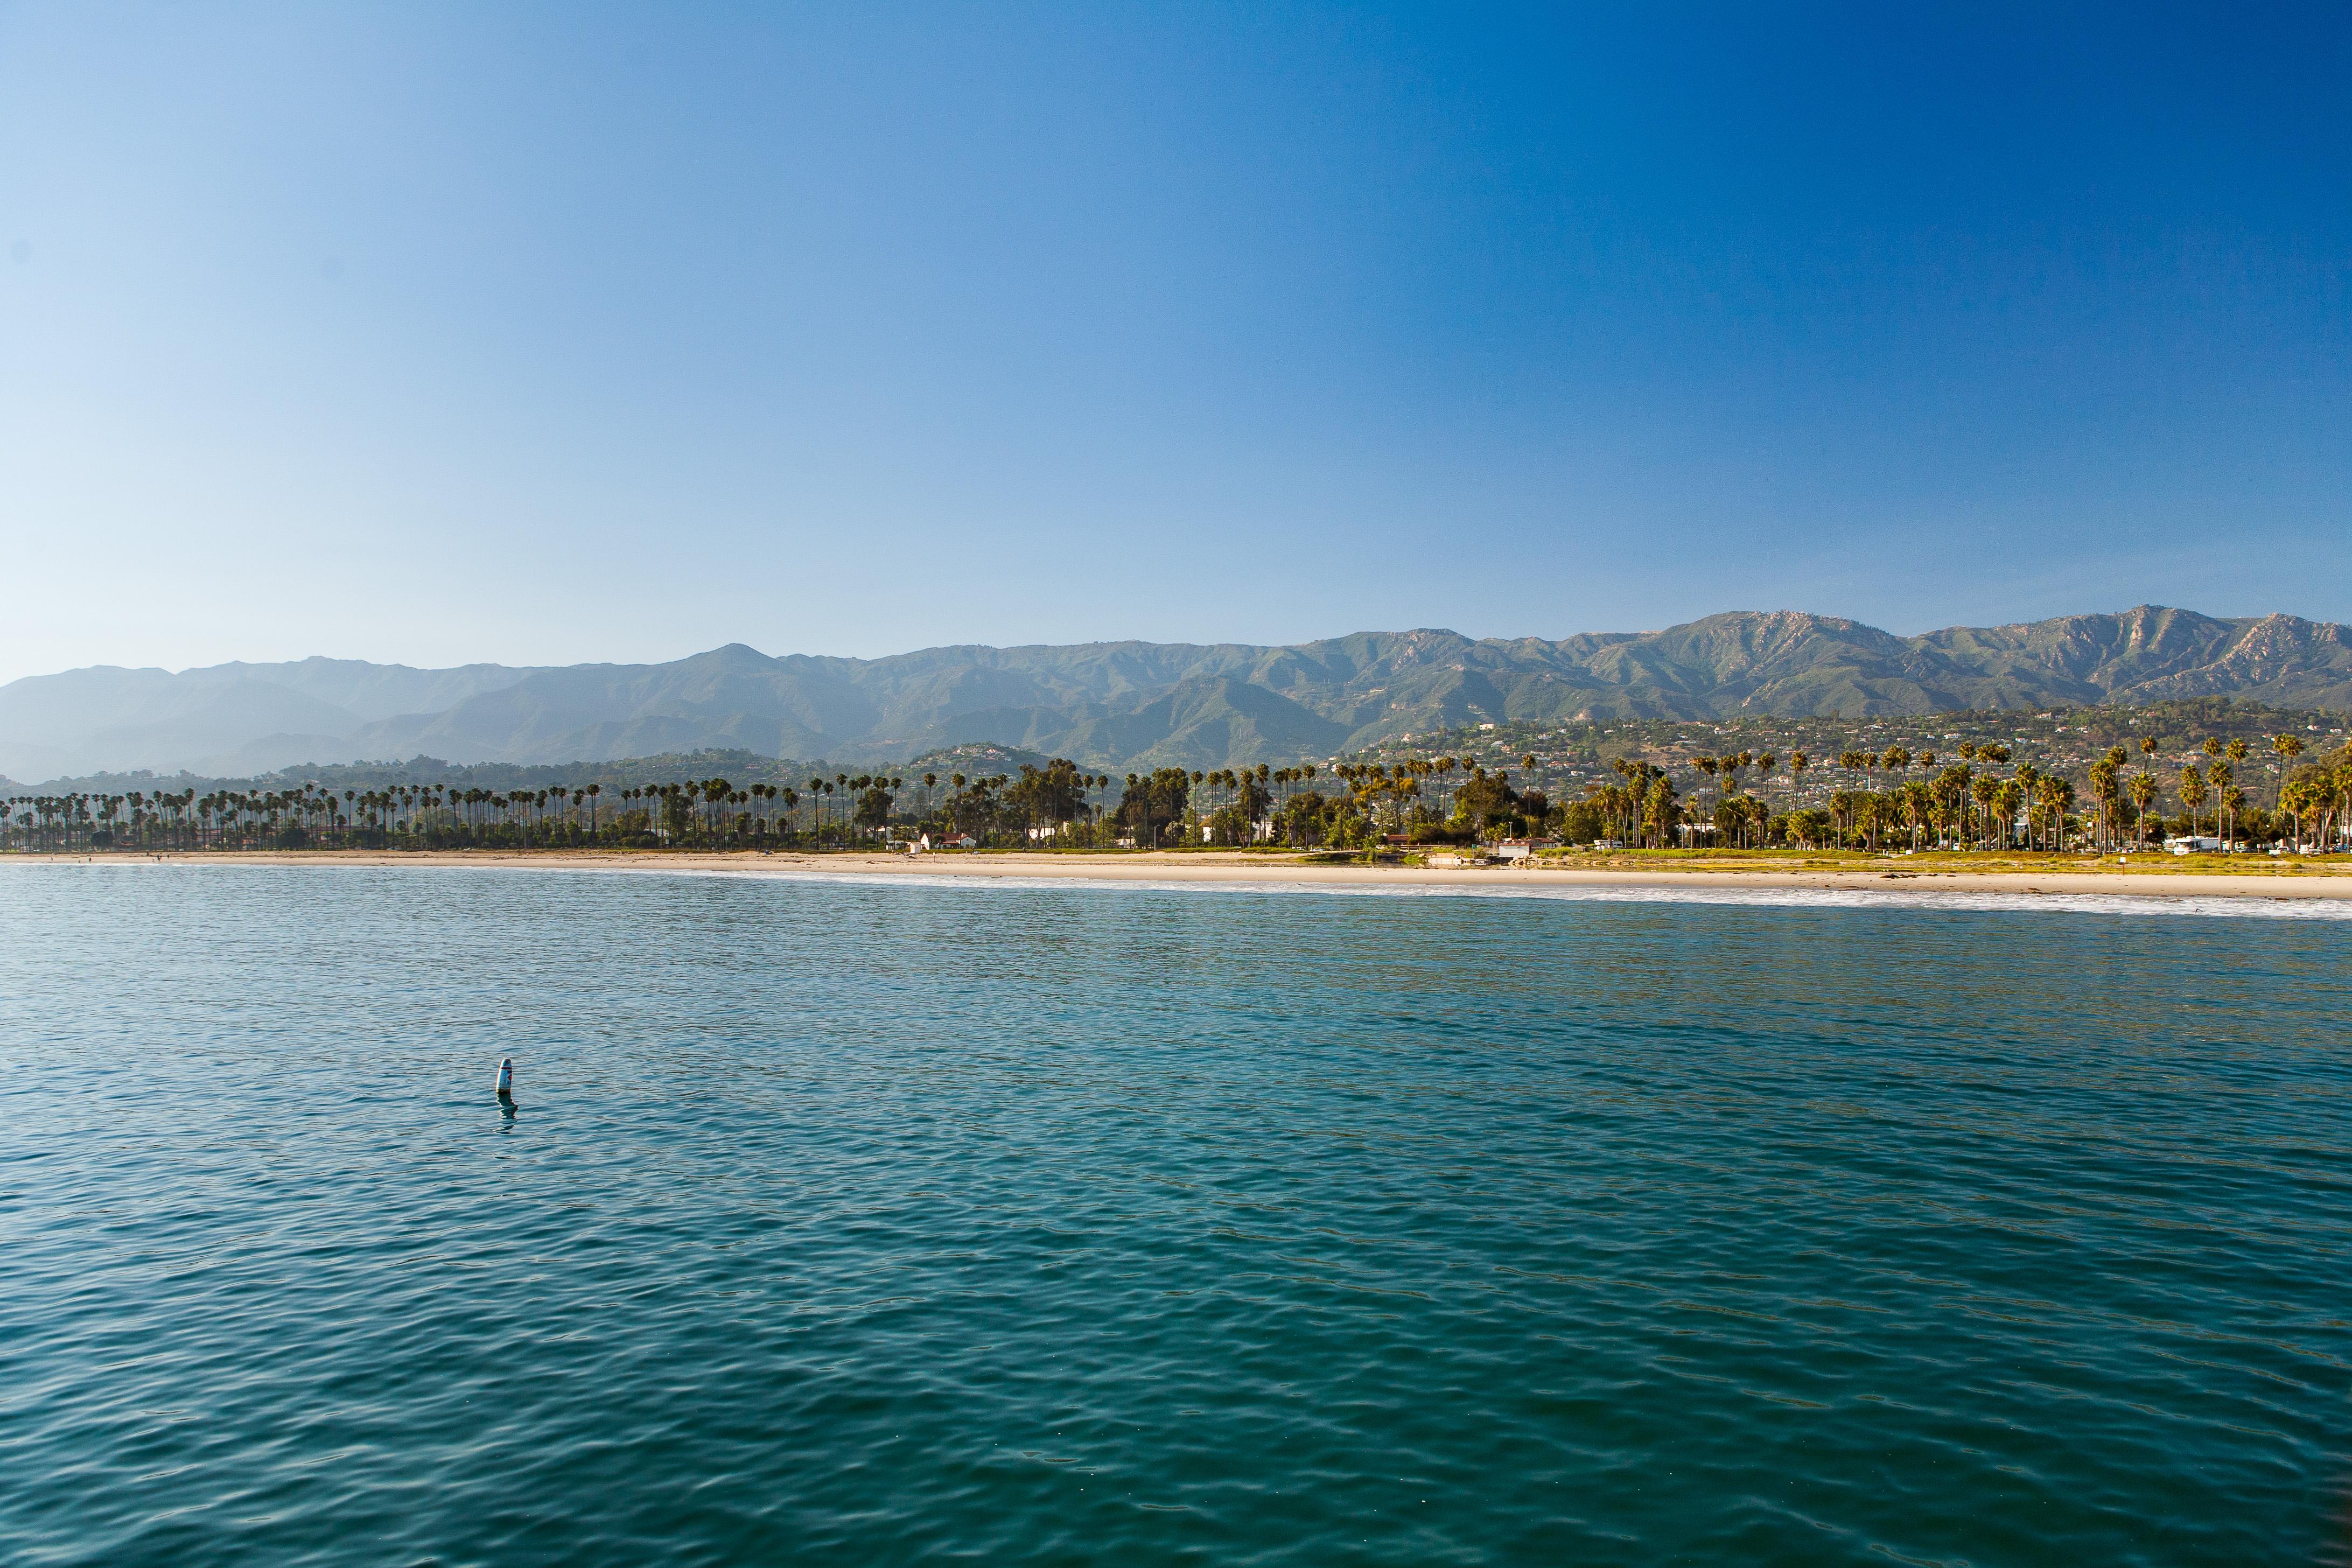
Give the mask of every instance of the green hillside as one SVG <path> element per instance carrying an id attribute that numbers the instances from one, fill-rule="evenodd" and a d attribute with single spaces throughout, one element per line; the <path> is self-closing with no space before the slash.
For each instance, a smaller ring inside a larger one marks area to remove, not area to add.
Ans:
<path id="1" fill-rule="evenodd" d="M 1791 611 L 1726 613 L 1657 632 L 1477 640 L 1443 630 L 1359 634 L 1290 647 L 1124 643 L 1022 647 L 952 647 L 870 660 L 769 655 L 735 644 L 667 664 L 416 672 L 320 660 L 184 672 L 91 668 L 0 686 L 0 773 L 28 780 L 133 769 L 243 775 L 359 758 L 433 757 L 525 767 L 717 752 L 892 763 L 959 744 L 1070 756 L 1090 769 L 1215 768 L 1283 757 L 1328 756 L 1475 724 L 1909 715 L 2238 697 L 2293 709 L 2352 707 L 2352 635 L 2342 626 L 2281 616 L 2230 619 L 2146 605 L 2130 611 L 1901 637 L 1847 619 Z M 385 712 L 396 700 L 429 704 L 421 710 Z"/>

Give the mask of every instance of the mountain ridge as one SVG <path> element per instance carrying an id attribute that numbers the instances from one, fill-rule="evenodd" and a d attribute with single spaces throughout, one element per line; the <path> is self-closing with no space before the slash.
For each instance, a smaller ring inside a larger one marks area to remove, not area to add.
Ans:
<path id="1" fill-rule="evenodd" d="M 0 774 L 30 779 L 134 768 L 254 773 L 301 763 L 429 753 L 464 763 L 549 763 L 735 747 L 767 755 L 858 757 L 886 763 L 951 744 L 988 743 L 1067 755 L 1090 767 L 1215 766 L 1338 753 L 1382 740 L 1486 721 L 1888 714 L 2095 704 L 2206 695 L 2250 696 L 2287 707 L 2352 707 L 2352 635 L 2342 625 L 2284 616 L 2220 617 L 2145 605 L 2129 610 L 1900 636 L 1847 618 L 1791 610 L 1725 612 L 1658 631 L 1478 639 L 1440 628 L 1356 633 L 1296 645 L 1108 643 L 942 646 L 876 659 L 764 654 L 738 642 L 663 664 L 418 668 L 316 658 L 278 665 L 238 663 L 178 672 L 95 666 L 0 685 Z"/>

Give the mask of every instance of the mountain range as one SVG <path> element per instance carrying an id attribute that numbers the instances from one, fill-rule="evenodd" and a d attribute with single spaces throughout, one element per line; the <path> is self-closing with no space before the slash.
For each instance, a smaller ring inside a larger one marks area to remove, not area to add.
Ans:
<path id="1" fill-rule="evenodd" d="M 1290 647 L 1118 643 L 1011 647 L 945 647 L 876 659 L 769 655 L 735 644 L 665 664 L 425 669 L 316 658 L 282 664 L 235 663 L 182 671 L 94 667 L 0 685 L 0 773 L 26 780 L 131 769 L 241 776 L 300 763 L 428 754 L 461 763 L 592 762 L 730 746 L 772 755 L 890 763 L 949 745 L 984 742 L 1063 755 L 1111 771 L 1166 764 L 1199 768 L 1336 755 L 1379 741 L 1488 721 L 1906 713 L 2147 701 L 2200 695 L 2246 696 L 2293 708 L 2352 708 L 2352 635 L 2342 626 L 2279 615 L 2232 619 L 2147 605 L 2126 611 L 1901 637 L 1848 619 L 1790 611 L 1724 613 L 1658 632 L 1584 634 L 1561 640 L 1469 638 L 1446 630 L 1364 633 Z"/>

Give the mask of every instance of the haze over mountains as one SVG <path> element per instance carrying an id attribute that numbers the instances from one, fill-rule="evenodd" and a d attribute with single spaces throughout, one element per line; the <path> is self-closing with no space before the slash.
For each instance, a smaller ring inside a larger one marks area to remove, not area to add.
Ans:
<path id="1" fill-rule="evenodd" d="M 0 773 L 21 781 L 135 769 L 236 777 L 300 763 L 431 755 L 456 763 L 553 763 L 732 747 L 787 757 L 889 763 L 951 744 L 984 741 L 1061 755 L 1110 771 L 1164 764 L 1198 768 L 1335 755 L 1385 738 L 1501 720 L 1900 713 L 2240 694 L 2290 707 L 2352 707 L 2352 637 L 2343 626 L 2282 616 L 2230 619 L 2145 605 L 2129 611 L 1901 637 L 1850 620 L 1796 612 L 1721 614 L 1664 631 L 1475 641 L 1444 630 L 1366 633 L 1292 647 L 1123 643 L 1021 647 L 944 647 L 874 660 L 762 654 L 737 644 L 666 664 L 423 669 L 316 658 L 286 664 L 231 664 L 178 672 L 98 667 L 0 686 Z"/>

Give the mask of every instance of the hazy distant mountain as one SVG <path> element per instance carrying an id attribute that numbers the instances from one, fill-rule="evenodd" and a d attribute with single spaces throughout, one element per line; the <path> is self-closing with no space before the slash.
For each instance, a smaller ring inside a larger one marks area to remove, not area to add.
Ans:
<path id="1" fill-rule="evenodd" d="M 264 771 L 293 763 L 346 756 L 350 737 L 360 726 L 400 713 L 445 708 L 477 694 L 530 677 L 535 670 L 479 664 L 439 671 L 314 658 L 281 665 L 233 663 L 181 672 L 100 667 L 21 679 L 0 687 L 0 773 L 35 779 L 100 769 L 168 765 L 226 774 Z"/>
<path id="2" fill-rule="evenodd" d="M 735 746 L 762 754 L 893 762 L 947 746 L 984 742 L 1068 756 L 1109 771 L 1166 763 L 1195 767 L 1330 755 L 1373 741 L 1479 721 L 1534 719 L 1891 713 L 2244 694 L 2287 707 L 2352 707 L 2352 633 L 2286 616 L 2222 620 L 2172 608 L 2140 609 L 1905 638 L 1846 619 L 1792 612 L 1726 614 L 1658 632 L 1476 641 L 1448 631 L 1368 633 L 1294 647 L 1125 643 L 1006 648 L 947 647 L 874 660 L 766 656 L 737 644 L 664 665 L 425 670 L 315 658 L 284 665 L 229 665 L 180 673 L 96 668 L 0 686 L 0 773 L 26 779 L 136 767 L 240 775 L 302 763 L 429 754 L 462 763 L 597 761 Z"/>

